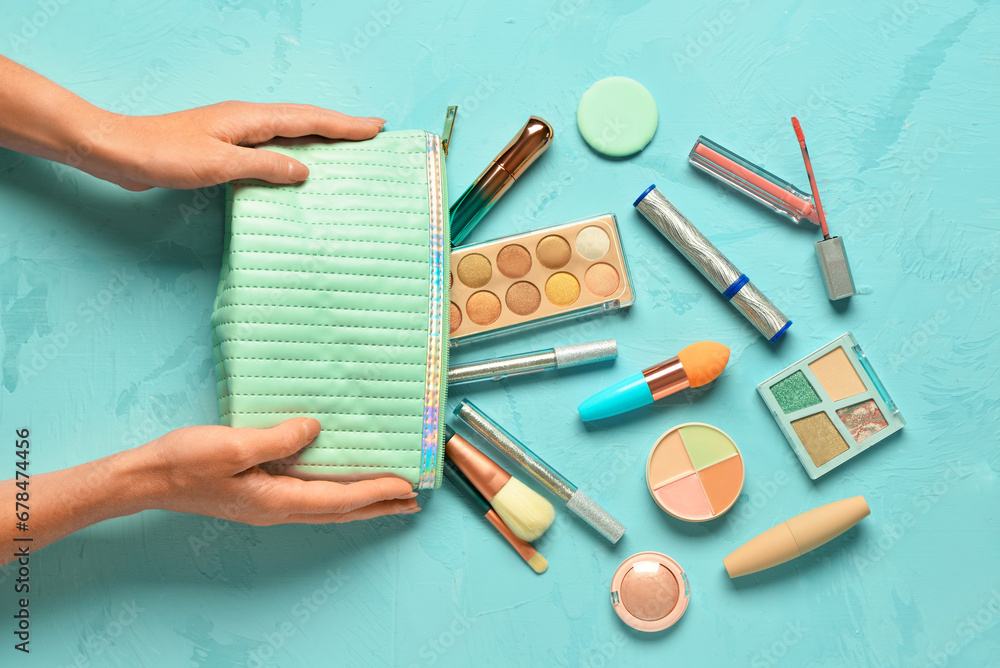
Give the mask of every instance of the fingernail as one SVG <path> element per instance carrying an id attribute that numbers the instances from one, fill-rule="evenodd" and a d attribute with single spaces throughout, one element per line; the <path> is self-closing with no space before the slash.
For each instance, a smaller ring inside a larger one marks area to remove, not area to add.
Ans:
<path id="1" fill-rule="evenodd" d="M 309 170 L 304 164 L 297 162 L 290 162 L 288 169 L 288 178 L 291 183 L 299 183 L 305 181 L 309 174 Z"/>
<path id="2" fill-rule="evenodd" d="M 402 510 L 399 514 L 413 514 L 422 510 L 422 508 L 418 506 L 419 507 L 410 508 Z"/>
<path id="3" fill-rule="evenodd" d="M 303 419 L 303 424 L 306 440 L 307 443 L 312 442 L 317 437 L 321 430 L 321 426 L 318 420 L 310 418 Z"/>
<path id="4" fill-rule="evenodd" d="M 373 122 L 377 122 L 382 124 L 386 124 L 386 120 L 378 117 L 368 117 L 368 120 Z"/>
<path id="5" fill-rule="evenodd" d="M 411 491 L 398 496 L 395 498 L 400 500 L 407 499 L 411 499 L 416 497 L 418 493 L 415 491 Z"/>

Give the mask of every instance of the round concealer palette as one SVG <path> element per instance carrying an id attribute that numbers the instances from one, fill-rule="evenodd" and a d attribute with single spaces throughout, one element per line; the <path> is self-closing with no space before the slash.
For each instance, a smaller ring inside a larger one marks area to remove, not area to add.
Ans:
<path id="1" fill-rule="evenodd" d="M 744 464 L 738 447 L 727 434 L 713 426 L 701 423 L 687 423 L 671 429 L 661 436 L 653 447 L 647 460 L 646 475 L 648 488 L 655 502 L 668 514 L 685 521 L 706 521 L 717 518 L 731 508 L 741 492 L 744 480 Z"/>
<path id="2" fill-rule="evenodd" d="M 486 333 L 593 311 L 607 311 L 629 306 L 633 298 L 625 257 L 620 244 L 616 221 L 612 213 L 479 244 L 453 248 L 451 255 L 450 339 L 455 343 Z"/>

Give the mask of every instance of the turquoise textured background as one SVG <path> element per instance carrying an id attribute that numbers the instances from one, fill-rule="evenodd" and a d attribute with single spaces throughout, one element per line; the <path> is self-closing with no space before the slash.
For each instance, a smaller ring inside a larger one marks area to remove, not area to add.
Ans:
<path id="1" fill-rule="evenodd" d="M 1000 217 L 996 186 L 1000 3 L 940 0 L 659 3 L 649 2 L 343 3 L 220 0 L 213 2 L 7 1 L 0 12 L 0 51 L 115 112 L 152 115 L 228 99 L 307 102 L 388 119 L 390 128 L 440 130 L 447 104 L 460 106 L 448 167 L 453 201 L 532 113 L 555 127 L 555 144 L 470 235 L 470 243 L 611 210 L 618 215 L 638 298 L 630 313 L 548 328 L 459 352 L 455 361 L 617 336 L 621 357 L 612 365 L 459 390 L 508 427 L 629 527 L 615 547 L 564 512 L 537 546 L 551 564 L 542 577 L 531 572 L 462 498 L 446 488 L 423 496 L 422 514 L 345 526 L 259 528 L 154 511 L 92 527 L 43 550 L 32 561 L 32 653 L 28 661 L 12 651 L 12 570 L 0 570 L 0 664 L 49 666 L 584 665 L 986 666 L 1000 664 L 1000 597 L 998 316 Z M 32 473 L 65 467 L 145 442 L 172 428 L 217 421 L 208 324 L 221 247 L 223 191 L 128 193 L 66 168 L 0 150 L 0 434 L 32 428 Z M 854 331 L 909 423 L 902 432 L 816 482 L 809 481 L 756 393 L 755 384 L 847 330 Z M 685 155 L 701 133 L 804 188 L 807 182 L 788 117 L 801 118 L 833 230 L 844 236 L 861 293 L 843 306 L 826 300 L 811 244 L 817 236 L 716 185 L 689 167 Z M 731 512 L 710 524 L 681 524 L 658 510 L 645 489 L 642 467 L 657 435 L 688 420 L 713 423 L 735 437 L 748 463 L 744 493 Z M 771 347 L 631 208 L 631 201 L 652 181 L 795 322 L 785 341 Z M 574 407 L 593 391 L 704 338 L 732 347 L 731 364 L 715 386 L 685 393 L 612 423 L 585 429 Z M 873 514 L 848 535 L 784 567 L 732 583 L 720 558 L 753 535 L 806 509 L 857 493 L 867 497 Z M 645 152 L 626 160 L 606 160 L 588 149 L 575 129 L 575 105 L 589 83 L 609 75 L 628 75 L 645 84 L 659 103 L 660 128 Z M 693 596 L 685 618 L 667 632 L 647 636 L 621 625 L 607 599 L 611 575 L 625 556 L 644 550 L 664 551 L 687 569 Z"/>

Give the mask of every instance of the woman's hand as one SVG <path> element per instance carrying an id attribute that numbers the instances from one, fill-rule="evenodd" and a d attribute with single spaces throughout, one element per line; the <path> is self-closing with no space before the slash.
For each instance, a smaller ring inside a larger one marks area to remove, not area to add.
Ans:
<path id="1" fill-rule="evenodd" d="M 233 428 L 218 426 L 200 426 L 177 429 L 135 450 L 136 455 L 146 460 L 139 466 L 151 475 L 148 497 L 141 503 L 146 507 L 213 516 L 254 525 L 269 525 L 281 523 L 340 523 L 420 510 L 409 482 L 398 478 L 388 477 L 345 484 L 327 481 L 305 481 L 287 476 L 267 474 L 257 465 L 296 454 L 319 434 L 320 422 L 310 418 L 293 418 L 269 429 Z"/>
<path id="2" fill-rule="evenodd" d="M 25 524 L 30 526 L 31 543 L 18 548 L 33 552 L 73 532 L 106 519 L 133 514 L 151 508 L 207 515 L 255 525 L 286 523 L 335 523 L 420 511 L 409 482 L 390 477 L 345 484 L 327 481 L 307 481 L 263 472 L 258 464 L 295 454 L 315 438 L 321 426 L 315 419 L 295 418 L 269 429 L 233 428 L 218 426 L 183 427 L 144 445 L 74 467 L 0 483 L 0 498 L 16 499 L 31 510 L 25 512 Z M 17 547 L 16 538 L 23 538 L 12 521 L 0 525 L 0 542 Z M 0 552 L 0 566 L 26 553 L 13 549 Z"/>
<path id="3" fill-rule="evenodd" d="M 249 147 L 280 137 L 317 135 L 332 139 L 362 140 L 376 136 L 386 122 L 380 118 L 358 118 L 310 105 L 227 102 L 156 116 L 130 116 L 111 113 L 91 104 L 40 75 L 0 55 L 0 146 L 67 164 L 136 192 L 156 187 L 190 189 L 209 186 L 235 179 L 254 178 L 281 184 L 300 182 L 308 177 L 306 165 L 284 155 Z"/>
<path id="4" fill-rule="evenodd" d="M 91 159 L 81 159 L 80 169 L 134 191 L 158 187 L 189 189 L 209 186 L 236 179 L 253 178 L 280 184 L 302 182 L 309 176 L 308 168 L 298 160 L 270 151 L 248 148 L 278 137 L 298 137 L 313 135 L 334 139 L 361 140 L 373 138 L 382 129 L 385 122 L 382 118 L 357 118 L 315 106 L 294 104 L 263 104 L 243 102 L 224 102 L 204 107 L 157 116 L 126 116 L 109 114 L 99 122 L 98 138 Z"/>

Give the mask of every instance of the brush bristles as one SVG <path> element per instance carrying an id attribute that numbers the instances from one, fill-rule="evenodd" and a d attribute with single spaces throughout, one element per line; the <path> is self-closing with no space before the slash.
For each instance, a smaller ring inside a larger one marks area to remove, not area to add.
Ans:
<path id="1" fill-rule="evenodd" d="M 546 571 L 548 567 L 548 561 L 539 553 L 537 553 L 527 561 L 528 565 L 537 573 L 542 573 Z"/>
<path id="2" fill-rule="evenodd" d="M 533 490 L 529 488 L 513 476 L 509 480 L 490 502 L 500 517 L 515 535 L 528 542 L 536 540 L 550 527 L 554 520 L 554 508 L 550 502 Z"/>

